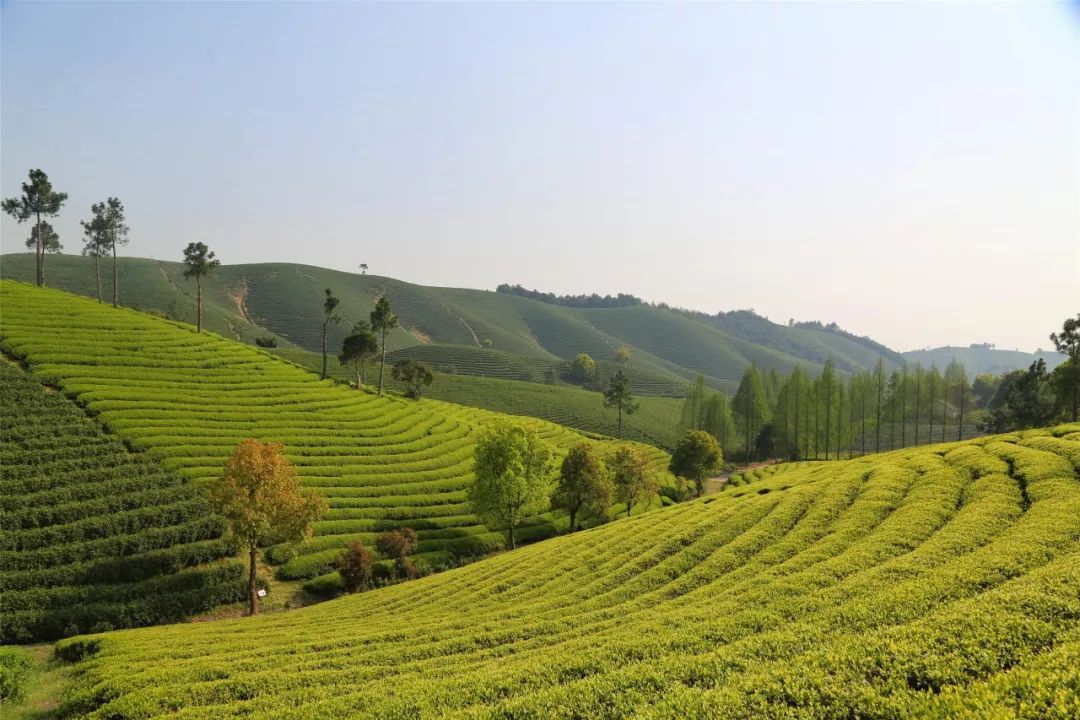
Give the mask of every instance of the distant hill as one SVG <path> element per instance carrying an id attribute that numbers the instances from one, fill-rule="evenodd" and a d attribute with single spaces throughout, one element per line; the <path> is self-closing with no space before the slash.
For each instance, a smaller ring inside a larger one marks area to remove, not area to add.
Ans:
<path id="1" fill-rule="evenodd" d="M 903 357 L 911 363 L 920 363 L 927 367 L 933 364 L 944 368 L 953 358 L 964 365 L 967 372 L 972 377 L 978 374 L 988 373 L 998 375 L 1011 370 L 1026 368 L 1040 357 L 1044 360 L 1048 368 L 1052 369 L 1066 360 L 1065 354 L 1049 351 L 1030 353 L 1014 350 L 1004 350 L 982 346 L 956 347 L 946 346 L 932 349 L 912 351 L 903 353 Z"/>
<path id="2" fill-rule="evenodd" d="M 672 395 L 700 372 L 713 387 L 731 391 L 749 363 L 785 374 L 798 364 L 814 372 L 831 356 L 842 373 L 871 368 L 881 356 L 891 368 L 901 361 L 897 354 L 865 338 L 856 338 L 830 327 L 784 326 L 746 312 L 706 316 L 638 302 L 598 307 L 560 304 L 508 292 L 421 286 L 389 278 L 286 263 L 223 265 L 204 286 L 204 322 L 209 329 L 248 343 L 259 337 L 274 336 L 280 346 L 318 350 L 321 343 L 321 305 L 323 288 L 331 288 L 341 300 L 340 310 L 345 320 L 329 329 L 329 346 L 337 348 L 355 320 L 365 319 L 378 296 L 388 295 L 402 325 L 389 334 L 388 346 L 393 353 L 422 357 L 443 372 L 539 380 L 548 367 L 561 367 L 576 354 L 585 351 L 601 362 L 611 362 L 617 348 L 627 344 L 634 351 L 629 367 L 638 394 Z M 194 283 L 183 277 L 180 263 L 138 258 L 120 258 L 120 302 L 191 323 L 195 318 Z M 96 293 L 91 260 L 74 254 L 48 257 L 48 285 L 93 297 Z M 33 276 L 33 254 L 19 253 L 2 256 L 0 276 L 29 281 Z M 111 294 L 110 277 L 104 275 L 105 295 Z"/>

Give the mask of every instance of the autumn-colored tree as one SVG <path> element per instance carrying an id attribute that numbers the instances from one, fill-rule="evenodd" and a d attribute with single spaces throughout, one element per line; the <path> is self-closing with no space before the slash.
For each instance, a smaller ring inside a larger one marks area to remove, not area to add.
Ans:
<path id="1" fill-rule="evenodd" d="M 385 532 L 376 539 L 376 548 L 385 558 L 394 560 L 400 575 L 407 578 L 412 578 L 416 576 L 416 569 L 408 557 L 415 552 L 418 545 L 417 533 L 412 528 L 407 527 L 397 530 Z"/>
<path id="2" fill-rule="evenodd" d="M 693 480 L 699 496 L 704 493 L 704 480 L 717 472 L 722 464 L 722 452 L 715 438 L 708 433 L 700 430 L 690 430 L 678 443 L 671 456 L 669 471 L 678 476 Z"/>
<path id="3" fill-rule="evenodd" d="M 579 516 L 583 511 L 601 518 L 605 516 L 612 502 L 613 492 L 613 484 L 601 460 L 591 444 L 581 443 L 571 448 L 561 464 L 559 480 L 552 501 L 553 507 L 564 509 L 569 513 L 569 527 L 571 531 L 577 528 Z"/>
<path id="4" fill-rule="evenodd" d="M 614 361 L 622 365 L 626 365 L 630 360 L 632 356 L 632 351 L 630 347 L 626 345 L 624 345 L 615 350 L 614 357 Z"/>
<path id="5" fill-rule="evenodd" d="M 256 562 L 258 546 L 270 542 L 296 543 L 304 541 L 311 536 L 313 522 L 322 516 L 328 508 L 326 500 L 321 496 L 301 491 L 299 480 L 293 465 L 282 453 L 282 444 L 246 439 L 240 443 L 225 465 L 224 474 L 210 486 L 209 495 L 227 521 L 232 534 L 249 553 L 249 611 L 251 615 L 257 614 Z"/>
<path id="6" fill-rule="evenodd" d="M 628 517 L 631 513 L 633 505 L 641 500 L 650 499 L 658 493 L 658 481 L 649 468 L 649 459 L 641 449 L 634 445 L 624 444 L 604 460 L 614 484 L 616 502 L 625 503 Z"/>
<path id="7" fill-rule="evenodd" d="M 359 539 L 349 544 L 339 557 L 338 564 L 338 569 L 347 592 L 352 593 L 371 586 L 373 578 L 374 556 L 363 544 Z"/>

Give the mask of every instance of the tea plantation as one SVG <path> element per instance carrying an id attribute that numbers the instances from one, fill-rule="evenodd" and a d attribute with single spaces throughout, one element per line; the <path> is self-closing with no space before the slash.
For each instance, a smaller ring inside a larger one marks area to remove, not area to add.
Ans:
<path id="1" fill-rule="evenodd" d="M 101 433 L 79 408 L 58 393 L 48 393 L 37 381 L 8 362 L 0 362 L 0 442 L 0 609 L 0 642 L 25 642 L 106 629 L 172 621 L 244 597 L 243 567 L 230 562 L 188 571 L 184 568 L 234 554 L 235 548 L 221 537 L 225 526 L 200 493 L 146 454 L 129 452 L 122 443 Z"/>
<path id="2" fill-rule="evenodd" d="M 424 718 L 618 718 L 851 718 L 970 717 L 1077 718 L 1080 706 L 1080 424 L 773 471 L 746 486 L 540 543 L 449 572 L 275 616 L 125 631 L 60 641 L 60 654 L 81 660 L 63 708 L 69 716 L 99 718 Z"/>
<path id="3" fill-rule="evenodd" d="M 381 531 L 406 526 L 417 529 L 420 553 L 435 563 L 456 555 L 478 555 L 503 547 L 503 535 L 482 525 L 466 505 L 466 490 L 471 483 L 475 430 L 497 414 L 427 399 L 419 402 L 362 393 L 316 375 L 264 351 L 134 310 L 113 308 L 63 292 L 3 280 L 3 348 L 27 362 L 36 376 L 56 385 L 96 415 L 108 430 L 159 459 L 165 466 L 198 484 L 220 475 L 225 458 L 246 437 L 283 443 L 304 484 L 326 495 L 331 514 L 316 525 L 315 536 L 295 558 L 276 547 L 268 555 L 284 578 L 308 578 L 327 572 L 346 543 L 358 538 L 370 545 Z M 584 436 L 547 421 L 521 418 L 560 449 L 585 440 Z M 531 520 L 518 535 L 525 540 L 553 535 L 563 520 L 551 514 Z M 667 454 L 649 447 L 657 473 L 666 473 Z M 604 452 L 614 444 L 595 440 Z"/>

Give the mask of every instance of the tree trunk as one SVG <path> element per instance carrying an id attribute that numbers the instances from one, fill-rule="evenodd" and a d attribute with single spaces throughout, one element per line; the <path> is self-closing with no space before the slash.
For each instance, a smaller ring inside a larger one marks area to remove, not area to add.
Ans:
<path id="1" fill-rule="evenodd" d="M 382 397 L 383 391 L 386 348 L 385 344 L 386 328 L 384 324 L 381 331 L 381 358 L 379 380 L 378 397 Z"/>
<path id="2" fill-rule="evenodd" d="M 572 507 L 569 511 L 569 519 L 570 521 L 569 528 L 572 533 L 576 528 L 576 520 L 578 511 L 576 507 Z"/>
<path id="3" fill-rule="evenodd" d="M 43 256 L 43 248 L 41 228 L 41 218 L 40 213 L 36 213 L 36 238 L 35 257 L 36 261 L 35 270 L 35 277 L 37 286 L 42 286 L 44 281 L 44 276 L 42 264 Z"/>
<path id="4" fill-rule="evenodd" d="M 197 283 L 197 333 L 201 333 L 202 317 L 202 305 L 201 282 L 201 275 L 196 275 Z"/>
<path id="5" fill-rule="evenodd" d="M 620 400 L 618 404 L 618 437 L 621 441 L 622 437 L 622 428 L 623 424 L 622 417 L 622 401 Z"/>
<path id="6" fill-rule="evenodd" d="M 94 256 L 97 292 L 99 303 L 103 302 L 101 279 L 100 272 L 100 255 L 96 254 Z"/>
<path id="7" fill-rule="evenodd" d="M 253 616 L 257 614 L 258 610 L 258 605 L 256 565 L 257 551 L 257 547 L 253 545 L 249 547 L 249 577 L 248 581 L 249 599 L 249 615 Z"/>
<path id="8" fill-rule="evenodd" d="M 324 321 L 322 328 L 322 370 L 321 375 L 322 379 L 326 379 L 327 375 L 327 352 L 326 345 L 327 325 L 327 321 Z"/>
<path id="9" fill-rule="evenodd" d="M 362 360 L 355 360 L 355 370 L 357 378 L 357 389 L 361 391 L 363 386 L 362 377 Z"/>
<path id="10" fill-rule="evenodd" d="M 509 525 L 507 529 L 507 537 L 508 549 L 513 550 L 516 548 L 514 530 L 513 525 Z"/>
<path id="11" fill-rule="evenodd" d="M 962 434 L 963 424 L 965 387 L 961 383 L 960 388 L 959 411 L 958 424 L 957 441 L 962 440 Z"/>
<path id="12" fill-rule="evenodd" d="M 114 308 L 118 306 L 118 282 L 117 259 L 116 244 L 114 240 L 112 245 L 113 267 L 113 299 L 112 303 Z"/>
<path id="13" fill-rule="evenodd" d="M 627 517 L 630 517 L 631 513 L 632 505 L 632 500 L 627 500 Z"/>

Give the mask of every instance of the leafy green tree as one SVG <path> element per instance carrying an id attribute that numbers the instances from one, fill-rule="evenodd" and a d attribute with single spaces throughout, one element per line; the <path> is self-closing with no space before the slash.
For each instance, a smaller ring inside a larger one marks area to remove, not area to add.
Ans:
<path id="1" fill-rule="evenodd" d="M 380 333 L 381 358 L 379 378 L 378 396 L 382 397 L 384 384 L 384 374 L 386 359 L 386 332 L 398 326 L 398 318 L 392 311 L 388 298 L 384 295 L 377 300 L 375 308 L 370 315 L 370 323 L 374 331 Z"/>
<path id="2" fill-rule="evenodd" d="M 378 351 L 378 341 L 367 321 L 355 323 L 350 334 L 344 338 L 341 352 L 338 356 L 339 362 L 344 365 L 350 362 L 354 363 L 357 380 L 357 390 L 362 389 L 366 379 L 366 373 L 365 362 L 368 357 L 373 357 Z"/>
<path id="3" fill-rule="evenodd" d="M 102 205 L 103 236 L 104 250 L 112 255 L 113 292 L 112 303 L 113 307 L 118 307 L 118 264 L 117 255 L 118 247 L 127 245 L 129 241 L 129 228 L 126 223 L 125 210 L 123 205 L 117 197 L 109 197 Z"/>
<path id="4" fill-rule="evenodd" d="M 322 325 L 322 364 L 321 377 L 325 380 L 328 376 L 327 335 L 329 325 L 339 323 L 341 318 L 337 311 L 340 301 L 337 297 L 333 295 L 332 290 L 326 287 L 323 305 L 323 309 L 324 317 Z"/>
<path id="5" fill-rule="evenodd" d="M 328 507 L 325 499 L 317 494 L 302 492 L 294 467 L 282 453 L 282 445 L 275 443 L 262 443 L 252 438 L 241 442 L 226 463 L 223 475 L 210 485 L 209 495 L 224 517 L 233 535 L 248 552 L 249 558 L 248 594 L 250 615 L 256 615 L 258 607 L 256 565 L 258 546 L 269 542 L 300 543 L 311 536 L 313 523 L 325 513 Z"/>
<path id="6" fill-rule="evenodd" d="M 1022 370 L 1012 371 L 1004 376 L 996 394 L 990 405 L 991 411 L 987 426 L 994 432 L 1000 432 L 1046 426 L 1052 423 L 1057 415 L 1057 401 L 1049 381 L 1049 377 L 1043 358 L 1038 358 L 1026 371 Z"/>
<path id="7" fill-rule="evenodd" d="M 585 353 L 579 353 L 575 358 L 571 364 L 570 375 L 574 381 L 583 383 L 587 382 L 595 376 L 596 370 L 596 364 L 592 357 Z"/>
<path id="8" fill-rule="evenodd" d="M 405 395 L 412 399 L 417 399 L 421 396 L 422 388 L 431 384 L 434 380 L 434 374 L 431 369 L 426 363 L 406 358 L 396 363 L 392 371 L 392 378 L 405 386 Z"/>
<path id="9" fill-rule="evenodd" d="M 587 443 L 581 443 L 572 447 L 562 461 L 558 482 L 552 500 L 552 507 L 566 510 L 569 515 L 569 525 L 571 532 L 579 527 L 578 521 L 581 514 L 586 513 L 601 518 L 605 517 L 612 502 L 614 489 L 612 481 L 594 447 Z"/>
<path id="10" fill-rule="evenodd" d="M 879 357 L 875 365 L 872 376 L 873 394 L 874 399 L 873 402 L 875 422 L 875 452 L 881 452 L 881 440 L 882 416 L 885 404 L 888 380 L 886 376 L 883 358 Z"/>
<path id="11" fill-rule="evenodd" d="M 614 361 L 622 365 L 628 364 L 632 356 L 632 351 L 630 347 L 626 345 L 622 345 L 614 352 Z"/>
<path id="12" fill-rule="evenodd" d="M 718 472 L 722 464 L 722 452 L 715 438 L 707 432 L 691 429 L 677 444 L 671 456 L 669 471 L 677 476 L 692 480 L 700 497 L 704 492 L 704 481 Z"/>
<path id="13" fill-rule="evenodd" d="M 31 230 L 31 235 L 26 242 L 26 247 L 34 249 L 40 259 L 40 274 L 43 285 L 45 281 L 45 254 L 58 254 L 62 251 L 63 247 L 59 240 L 59 236 L 50 224 L 46 221 L 40 221 Z"/>
<path id="14" fill-rule="evenodd" d="M 55 191 L 45 172 L 39 169 L 30 169 L 29 174 L 29 182 L 24 182 L 21 187 L 22 193 L 19 197 L 4 199 L 0 205 L 4 213 L 8 214 L 20 224 L 35 218 L 36 234 L 31 236 L 34 241 L 36 265 L 36 284 L 41 287 L 45 281 L 44 255 L 47 251 L 44 244 L 48 235 L 42 228 L 42 218 L 56 217 L 67 198 L 67 194 Z"/>
<path id="15" fill-rule="evenodd" d="M 680 429 L 684 431 L 703 429 L 705 410 L 708 401 L 709 391 L 706 385 L 704 375 L 699 373 L 693 382 L 688 386 L 687 395 L 683 403 L 680 421 Z"/>
<path id="16" fill-rule="evenodd" d="M 965 412 L 972 404 L 972 394 L 964 366 L 954 358 L 946 368 L 945 377 L 946 391 L 950 400 L 957 412 L 957 432 L 956 437 L 957 441 L 962 440 L 963 436 L 963 427 Z"/>
<path id="17" fill-rule="evenodd" d="M 84 234 L 84 246 L 81 254 L 94 258 L 96 284 L 99 303 L 103 302 L 103 298 L 100 267 L 100 259 L 107 254 L 108 244 L 107 237 L 108 231 L 106 213 L 106 205 L 102 203 L 94 203 L 91 208 L 92 215 L 89 221 L 80 221 Z"/>
<path id="18" fill-rule="evenodd" d="M 976 376 L 972 386 L 972 391 L 974 398 L 975 406 L 979 408 L 987 408 L 994 397 L 1001 382 L 1002 377 L 988 373 L 984 373 Z"/>
<path id="19" fill-rule="evenodd" d="M 188 244 L 183 253 L 183 263 L 185 267 L 183 274 L 185 278 L 195 277 L 197 284 L 197 332 L 201 333 L 202 321 L 202 278 L 207 276 L 222 264 L 203 242 L 193 242 Z"/>
<path id="20" fill-rule="evenodd" d="M 722 452 L 726 453 L 736 437 L 736 432 L 728 394 L 721 392 L 714 392 L 709 394 L 705 402 L 701 428 L 712 435 L 717 440 Z"/>
<path id="21" fill-rule="evenodd" d="M 491 526 L 506 531 L 508 548 L 515 549 L 515 530 L 524 518 L 543 512 L 547 507 L 553 458 L 552 449 L 534 431 L 511 421 L 497 421 L 482 431 L 475 449 L 475 481 L 468 493 L 473 512 Z"/>
<path id="22" fill-rule="evenodd" d="M 650 471 L 648 458 L 641 449 L 633 445 L 625 444 L 620 446 L 604 459 L 614 485 L 616 501 L 626 505 L 628 518 L 631 513 L 633 505 L 640 501 L 653 499 L 658 492 L 659 484 L 654 474 Z"/>
<path id="23" fill-rule="evenodd" d="M 734 400 L 734 412 L 736 423 L 742 436 L 745 440 L 744 447 L 746 460 L 753 458 L 754 441 L 760 431 L 769 420 L 768 407 L 761 376 L 756 367 L 750 365 L 745 370 Z"/>
<path id="24" fill-rule="evenodd" d="M 638 405 L 635 401 L 632 394 L 629 379 L 623 369 L 618 369 L 610 379 L 607 386 L 603 392 L 604 406 L 608 408 L 618 408 L 618 438 L 622 439 L 623 429 L 623 414 L 631 415 L 638 409 Z"/>
<path id="25" fill-rule="evenodd" d="M 373 584 L 374 556 L 364 545 L 362 541 L 356 540 L 348 545 L 339 558 L 337 566 L 347 592 L 352 593 L 369 587 Z"/>
<path id="26" fill-rule="evenodd" d="M 1066 354 L 1069 358 L 1065 365 L 1069 366 L 1062 374 L 1066 388 L 1072 392 L 1065 395 L 1070 412 L 1072 421 L 1076 422 L 1080 413 L 1080 314 L 1075 318 L 1069 318 L 1064 321 L 1061 334 L 1051 333 L 1050 338 L 1058 352 Z"/>

